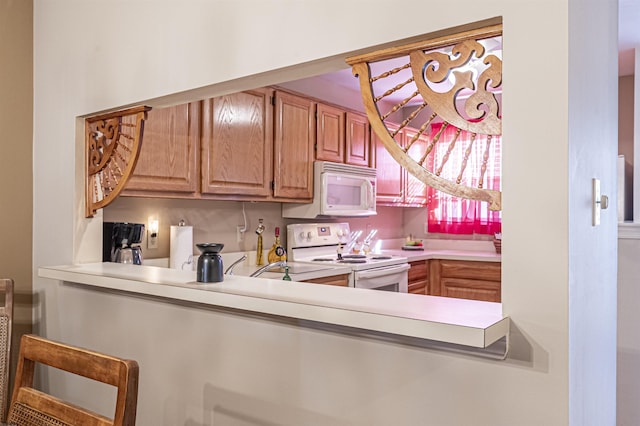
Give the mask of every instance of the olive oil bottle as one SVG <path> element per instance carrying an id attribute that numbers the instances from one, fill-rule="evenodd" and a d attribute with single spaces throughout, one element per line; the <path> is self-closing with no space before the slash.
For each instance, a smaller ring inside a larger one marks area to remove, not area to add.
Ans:
<path id="1" fill-rule="evenodd" d="M 273 245 L 270 249 L 267 255 L 267 259 L 269 263 L 272 263 L 280 261 L 286 261 L 286 252 L 284 248 L 280 242 L 280 228 L 276 226 L 275 231 L 275 239 Z"/>

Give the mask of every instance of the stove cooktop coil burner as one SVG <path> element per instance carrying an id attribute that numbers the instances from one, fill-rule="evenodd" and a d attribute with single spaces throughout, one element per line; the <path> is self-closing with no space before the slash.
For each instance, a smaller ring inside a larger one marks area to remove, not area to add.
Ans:
<path id="1" fill-rule="evenodd" d="M 366 255 L 360 254 L 347 254 L 342 256 L 345 259 L 365 259 L 366 257 Z"/>
<path id="2" fill-rule="evenodd" d="M 314 261 L 318 261 L 329 262 L 334 261 L 334 259 L 328 258 L 315 258 L 311 260 Z"/>
<path id="3" fill-rule="evenodd" d="M 356 258 L 358 259 L 351 258 L 349 259 L 347 259 L 339 260 L 338 263 L 346 263 L 351 264 L 362 263 L 366 263 L 368 262 L 364 259 L 362 259 Z"/>
<path id="4" fill-rule="evenodd" d="M 393 258 L 390 256 L 374 256 L 370 258 L 373 260 L 388 260 Z"/>

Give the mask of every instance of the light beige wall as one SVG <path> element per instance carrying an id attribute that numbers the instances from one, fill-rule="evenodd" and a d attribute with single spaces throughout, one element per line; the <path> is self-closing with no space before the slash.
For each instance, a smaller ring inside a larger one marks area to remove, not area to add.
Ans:
<path id="1" fill-rule="evenodd" d="M 13 347 L 17 349 L 20 335 L 31 331 L 32 253 L 32 134 L 33 98 L 32 82 L 33 54 L 33 27 L 32 23 L 33 5 L 32 1 L 0 0 L 0 127 L 2 134 L 0 141 L 0 204 L 0 266 L 0 277 L 12 278 L 15 282 L 15 298 Z"/>
<path id="2" fill-rule="evenodd" d="M 74 262 L 77 249 L 100 233 L 80 216 L 82 157 L 74 167 L 68 164 L 77 154 L 75 116 L 147 101 L 153 106 L 304 77 L 342 68 L 343 55 L 371 47 L 501 15 L 504 23 L 504 65 L 503 310 L 513 321 L 510 356 L 505 362 L 486 361 L 323 330 L 312 330 L 298 323 L 283 328 L 263 319 L 232 314 L 208 315 L 206 323 L 188 321 L 191 316 L 172 316 L 171 335 L 188 334 L 204 342 L 211 338 L 215 361 L 229 368 L 188 370 L 192 356 L 201 366 L 212 359 L 210 353 L 192 353 L 165 342 L 149 341 L 144 333 L 147 318 L 132 311 L 120 311 L 115 302 L 108 305 L 124 326 L 84 341 L 84 321 L 100 303 L 99 297 L 86 306 L 68 303 L 64 285 L 41 278 L 33 281 L 45 314 L 38 326 L 45 335 L 145 360 L 138 414 L 140 424 L 211 423 L 211 401 L 209 389 L 221 385 L 225 392 L 259 404 L 239 404 L 241 419 L 257 420 L 259 406 L 288 407 L 293 414 L 305 410 L 352 424 L 525 425 L 614 424 L 615 400 L 610 339 L 616 333 L 609 314 L 587 328 L 569 314 L 569 306 L 585 310 L 611 298 L 611 286 L 598 286 L 615 261 L 615 235 L 589 228 L 588 174 L 602 174 L 604 190 L 610 190 L 609 170 L 602 172 L 590 156 L 587 169 L 575 174 L 575 163 L 569 163 L 569 148 L 593 149 L 602 138 L 576 138 L 595 104 L 609 105 L 610 97 L 598 89 L 588 101 L 570 102 L 578 89 L 593 94 L 584 82 L 603 81 L 609 90 L 617 79 L 605 66 L 576 68 L 592 52 L 584 43 L 570 46 L 569 35 L 598 41 L 599 51 L 615 52 L 614 2 L 589 2 L 599 6 L 593 10 L 574 0 L 490 1 L 454 0 L 445 9 L 425 0 L 400 0 L 392 3 L 404 17 L 389 13 L 389 1 L 176 1 L 114 0 L 98 2 L 35 0 L 35 156 L 34 261 L 36 266 Z M 579 284 L 590 291 L 571 297 L 570 278 L 588 263 L 592 274 L 580 276 Z M 154 362 L 163 350 L 179 363 L 167 375 L 167 365 Z M 185 391 L 176 389 L 171 374 L 190 377 L 192 387 Z M 65 380 L 53 376 L 49 385 L 65 394 L 74 393 Z M 118 20 L 101 20 L 104 11 L 127 4 Z M 546 117 L 544 138 L 530 125 L 541 113 Z M 554 63 L 542 72 L 535 55 L 542 50 Z M 570 378 L 581 378 L 582 392 L 570 384 Z M 602 26 L 587 25 L 600 19 L 595 12 L 607 19 Z M 77 287 L 74 292 L 93 300 L 93 295 Z M 569 80 L 578 75 L 581 81 L 569 90 Z M 591 368 L 593 359 L 601 361 L 607 368 Z M 182 91 L 190 91 L 171 98 L 157 98 Z M 135 307 L 152 301 L 135 298 Z M 300 417 L 291 419 L 290 424 L 305 424 Z M 569 357 L 589 351 L 589 358 Z M 603 215 L 608 230 L 612 217 Z M 410 15 L 412 25 L 400 25 Z M 570 190 L 585 199 L 570 198 Z M 580 227 L 568 228 L 575 218 Z M 141 325 L 126 329 L 128 321 Z M 575 332 L 581 339 L 569 342 Z"/>
<path id="3" fill-rule="evenodd" d="M 569 125 L 566 180 L 568 180 L 567 200 L 546 200 L 552 212 L 559 203 L 566 204 L 568 211 L 568 277 L 569 383 L 570 407 L 569 416 L 572 425 L 615 424 L 617 305 L 617 240 L 618 216 L 615 207 L 602 211 L 600 224 L 593 226 L 591 208 L 593 204 L 592 179 L 600 179 L 602 193 L 610 196 L 612 206 L 617 205 L 617 179 L 616 175 L 617 153 L 618 90 L 617 37 L 618 10 L 616 1 L 591 1 L 569 0 L 569 38 L 567 83 L 568 105 L 566 119 Z M 540 228 L 555 244 L 557 228 Z M 602 52 L 601 59 L 595 63 L 589 58 L 590 52 Z M 591 31 L 595 21 L 602 23 L 602 31 Z M 611 394 L 597 396 L 593 389 L 606 390 Z M 596 335 L 600 349 L 592 350 Z M 544 121 L 565 120 L 563 115 Z M 544 163 L 544 173 L 553 160 Z M 591 406 L 598 403 L 597 413 Z"/>
<path id="4" fill-rule="evenodd" d="M 250 251 L 256 249 L 257 239 L 255 232 L 260 218 L 264 220 L 265 228 L 264 241 L 265 249 L 273 243 L 275 226 L 281 227 L 282 241 L 286 244 L 286 225 L 293 223 L 313 222 L 313 220 L 291 219 L 281 218 L 281 203 L 219 201 L 205 200 L 182 200 L 124 197 L 120 197 L 104 209 L 103 221 L 114 222 L 121 221 L 146 224 L 150 216 L 158 217 L 160 226 L 157 249 L 148 249 L 146 240 L 141 244 L 145 258 L 157 258 L 168 257 L 170 226 L 179 224 L 180 219 L 184 219 L 186 223 L 194 227 L 194 244 L 204 242 L 221 242 L 225 244 L 224 252 Z M 402 209 L 391 207 L 378 207 L 378 215 L 366 218 L 347 218 L 328 220 L 323 222 L 335 222 L 348 221 L 352 230 L 378 229 L 377 238 L 400 238 L 404 235 Z M 247 229 L 242 242 L 237 242 L 236 227 L 245 225 L 245 215 Z M 243 217 L 243 203 L 245 212 Z"/>

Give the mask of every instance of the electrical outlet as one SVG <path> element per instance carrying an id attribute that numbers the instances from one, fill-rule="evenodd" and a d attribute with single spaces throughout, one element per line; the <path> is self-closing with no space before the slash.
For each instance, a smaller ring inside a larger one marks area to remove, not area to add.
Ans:
<path id="1" fill-rule="evenodd" d="M 147 249 L 158 249 L 158 236 L 159 224 L 157 219 L 150 218 L 147 232 Z"/>
<path id="2" fill-rule="evenodd" d="M 148 235 L 147 248 L 150 249 L 156 249 L 158 248 L 157 237 L 157 232 L 152 232 L 154 233 L 149 232 Z"/>
<path id="3" fill-rule="evenodd" d="M 244 235 L 245 230 L 243 226 L 237 226 L 237 242 L 239 243 L 243 241 Z"/>

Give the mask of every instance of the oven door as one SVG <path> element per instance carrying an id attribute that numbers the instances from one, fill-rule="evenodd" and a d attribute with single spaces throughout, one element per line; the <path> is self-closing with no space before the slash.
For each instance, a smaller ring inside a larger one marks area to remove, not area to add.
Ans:
<path id="1" fill-rule="evenodd" d="M 407 263 L 404 264 L 375 268 L 354 272 L 354 287 L 387 291 L 408 293 L 408 271 L 411 266 Z"/>

